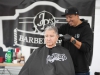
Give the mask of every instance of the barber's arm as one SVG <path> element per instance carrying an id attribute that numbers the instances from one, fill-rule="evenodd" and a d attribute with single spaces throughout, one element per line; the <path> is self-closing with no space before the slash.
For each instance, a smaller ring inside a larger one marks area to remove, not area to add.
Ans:
<path id="1" fill-rule="evenodd" d="M 82 37 L 82 41 L 79 41 L 75 39 L 75 38 L 68 34 L 66 34 L 63 36 L 63 40 L 68 41 L 69 41 L 75 45 L 73 46 L 75 46 L 80 50 L 84 52 L 88 52 L 92 47 L 92 43 L 93 39 L 92 36 L 93 36 L 91 32 L 88 33 L 88 34 Z"/>
<path id="2" fill-rule="evenodd" d="M 69 41 L 75 45 L 79 50 L 82 44 L 81 42 L 75 39 L 75 38 L 68 34 L 65 34 L 63 37 L 64 42 L 65 41 Z"/>
<path id="3" fill-rule="evenodd" d="M 75 37 L 71 37 L 71 38 L 70 42 L 73 43 L 79 50 L 81 47 L 82 43 L 74 38 Z"/>

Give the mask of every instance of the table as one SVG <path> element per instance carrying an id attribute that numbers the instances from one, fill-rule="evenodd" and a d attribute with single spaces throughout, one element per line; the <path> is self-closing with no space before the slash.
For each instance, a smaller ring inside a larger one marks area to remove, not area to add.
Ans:
<path id="1" fill-rule="evenodd" d="M 0 63 L 0 67 L 1 66 L 7 67 L 5 66 L 12 67 L 21 67 L 25 64 L 21 63 Z M 8 68 L 4 68 L 1 74 L 1 75 L 4 74 L 5 70 L 7 70 L 8 71 L 10 75 L 12 75 L 12 74 L 9 70 Z"/>
<path id="2" fill-rule="evenodd" d="M 17 67 L 21 67 L 25 64 L 21 63 L 0 63 L 0 66 L 12 66 Z"/>

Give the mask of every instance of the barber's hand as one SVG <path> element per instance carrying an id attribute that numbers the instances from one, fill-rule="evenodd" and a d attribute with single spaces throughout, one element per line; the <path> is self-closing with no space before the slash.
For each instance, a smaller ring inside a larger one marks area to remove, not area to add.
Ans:
<path id="1" fill-rule="evenodd" d="M 63 40 L 66 41 L 70 41 L 72 36 L 68 34 L 66 34 L 63 36 Z"/>

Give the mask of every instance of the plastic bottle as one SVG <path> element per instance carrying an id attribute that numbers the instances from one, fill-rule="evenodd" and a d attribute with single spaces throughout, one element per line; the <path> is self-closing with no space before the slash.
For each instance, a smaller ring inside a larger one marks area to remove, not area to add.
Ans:
<path id="1" fill-rule="evenodd" d="M 13 50 L 13 60 L 16 60 L 16 57 L 15 50 Z"/>
<path id="2" fill-rule="evenodd" d="M 20 50 L 17 54 L 17 58 L 20 59 L 22 55 L 22 52 Z"/>
<path id="3" fill-rule="evenodd" d="M 7 63 L 12 63 L 12 51 L 10 50 L 8 50 L 7 55 Z"/>
<path id="4" fill-rule="evenodd" d="M 15 52 L 16 50 L 16 60 L 17 58 L 18 52 L 21 50 L 18 48 L 16 48 Z"/>
<path id="5" fill-rule="evenodd" d="M 5 62 L 7 62 L 7 51 L 5 54 Z"/>
<path id="6" fill-rule="evenodd" d="M 25 57 L 23 56 L 21 56 L 21 62 L 19 63 L 25 63 Z"/>

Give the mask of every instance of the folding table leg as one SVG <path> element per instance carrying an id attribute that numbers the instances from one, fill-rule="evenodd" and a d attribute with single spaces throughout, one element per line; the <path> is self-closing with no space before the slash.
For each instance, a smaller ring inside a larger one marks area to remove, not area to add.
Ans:
<path id="1" fill-rule="evenodd" d="M 6 68 L 10 75 L 12 75 L 12 73 Z"/>

